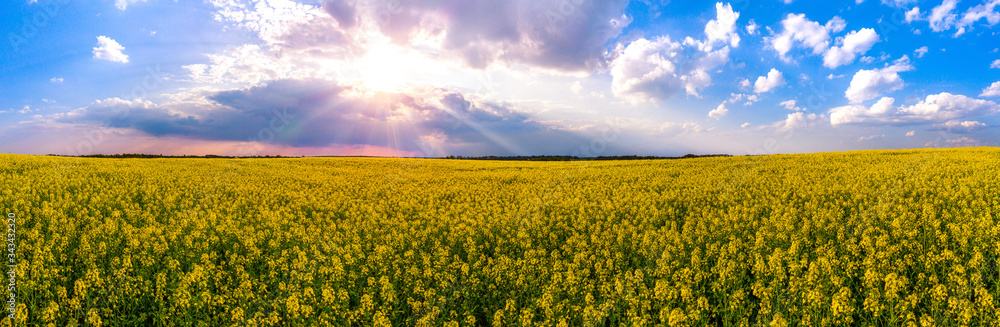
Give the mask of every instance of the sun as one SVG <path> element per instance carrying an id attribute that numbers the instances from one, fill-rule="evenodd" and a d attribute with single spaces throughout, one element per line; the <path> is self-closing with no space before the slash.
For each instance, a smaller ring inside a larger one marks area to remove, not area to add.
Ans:
<path id="1" fill-rule="evenodd" d="M 376 92 L 399 92 L 407 83 L 406 72 L 414 67 L 415 61 L 411 56 L 404 53 L 395 46 L 387 44 L 377 44 L 369 47 L 366 53 L 357 63 L 359 82 L 360 86 L 365 89 Z"/>

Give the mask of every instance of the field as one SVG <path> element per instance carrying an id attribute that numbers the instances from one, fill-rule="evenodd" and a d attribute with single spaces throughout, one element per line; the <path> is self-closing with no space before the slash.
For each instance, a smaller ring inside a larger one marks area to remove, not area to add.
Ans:
<path id="1" fill-rule="evenodd" d="M 1000 252 L 1000 148 L 965 148 L 654 160 L 583 162 L 517 162 L 376 158 L 203 159 L 108 159 L 0 155 L 0 210 L 16 214 L 16 324 L 48 326 L 251 326 L 260 325 L 491 326 L 878 325 L 997 325 L 1000 321 L 997 257 Z"/>

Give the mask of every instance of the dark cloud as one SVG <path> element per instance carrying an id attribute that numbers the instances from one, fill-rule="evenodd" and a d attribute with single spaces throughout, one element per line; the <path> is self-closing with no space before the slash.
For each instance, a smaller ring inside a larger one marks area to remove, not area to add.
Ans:
<path id="1" fill-rule="evenodd" d="M 628 1 L 581 1 L 525 0 L 505 1 L 483 0 L 431 0 L 419 1 L 377 0 L 373 1 L 329 0 L 323 7 L 343 26 L 353 26 L 364 17 L 372 19 L 378 26 L 381 32 L 401 44 L 407 44 L 417 34 L 444 36 L 441 47 L 462 57 L 470 66 L 481 68 L 497 61 L 519 64 L 526 64 L 564 71 L 591 71 L 604 69 L 609 59 L 607 43 L 618 35 L 630 21 L 623 13 Z"/>
<path id="2" fill-rule="evenodd" d="M 208 102 L 181 102 L 158 105 L 149 102 L 114 99 L 103 100 L 58 118 L 62 121 L 105 124 L 111 127 L 134 129 L 155 136 L 177 136 L 191 139 L 225 141 L 259 141 L 294 147 L 322 147 L 334 145 L 369 145 L 432 154 L 490 155 L 549 154 L 572 154 L 579 146 L 589 144 L 588 137 L 541 123 L 505 104 L 475 101 L 467 98 L 461 93 L 440 89 L 427 89 L 414 95 L 385 93 L 372 96 L 352 96 L 353 89 L 330 81 L 318 80 L 281 80 L 249 88 L 217 92 L 206 97 Z"/>
<path id="3" fill-rule="evenodd" d="M 353 41 L 344 28 L 336 26 L 333 18 L 315 19 L 308 24 L 297 24 L 291 25 L 286 33 L 274 39 L 270 45 L 270 49 L 279 57 L 283 56 L 310 55 L 315 57 L 334 58 L 342 58 L 363 53 L 362 45 Z"/>
<path id="4" fill-rule="evenodd" d="M 346 29 L 353 28 L 357 22 L 355 6 L 345 1 L 329 1 L 324 4 L 323 8 L 338 22 L 339 26 Z"/>

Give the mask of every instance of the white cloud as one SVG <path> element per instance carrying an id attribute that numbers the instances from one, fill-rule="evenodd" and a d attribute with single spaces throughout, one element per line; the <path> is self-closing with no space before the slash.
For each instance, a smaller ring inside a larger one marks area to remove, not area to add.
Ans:
<path id="1" fill-rule="evenodd" d="M 784 121 L 779 121 L 774 125 L 780 128 L 788 130 L 789 129 L 803 128 L 817 125 L 818 124 L 826 119 L 825 115 L 818 115 L 814 113 L 806 114 L 802 112 L 789 113 Z"/>
<path id="2" fill-rule="evenodd" d="M 752 125 L 748 122 L 746 122 L 739 127 L 743 128 L 747 128 Z"/>
<path id="3" fill-rule="evenodd" d="M 942 4 L 933 8 L 928 18 L 931 29 L 939 33 L 956 27 L 955 38 L 967 32 L 967 28 L 971 29 L 975 23 L 983 19 L 988 20 L 986 25 L 991 26 L 1000 23 L 1000 13 L 994 10 L 1000 5 L 1000 0 L 988 0 L 983 3 L 970 8 L 960 16 L 955 11 L 958 1 L 956 0 L 944 0 Z"/>
<path id="4" fill-rule="evenodd" d="M 706 42 L 710 45 L 720 42 L 727 43 L 734 48 L 738 46 L 740 38 L 736 31 L 736 22 L 740 15 L 738 12 L 734 12 L 730 4 L 723 5 L 721 2 L 716 4 L 717 16 L 716 20 L 710 20 L 706 25 L 704 31 L 707 38 Z"/>
<path id="5" fill-rule="evenodd" d="M 961 18 L 956 24 L 960 29 L 967 26 L 971 26 L 978 21 L 984 18 L 986 19 L 989 26 L 992 26 L 1000 23 L 1000 13 L 996 12 L 995 9 L 1000 4 L 1000 0 L 989 0 L 985 3 L 970 8 L 963 14 Z"/>
<path id="6" fill-rule="evenodd" d="M 805 109 L 796 106 L 796 100 L 789 100 L 782 102 L 779 104 L 785 108 L 785 109 L 795 111 L 802 111 Z"/>
<path id="7" fill-rule="evenodd" d="M 728 114 L 729 110 L 725 107 L 725 103 L 721 103 L 718 107 L 714 109 L 709 112 L 708 117 L 718 119 L 727 114 Z"/>
<path id="8" fill-rule="evenodd" d="M 616 96 L 629 98 L 631 102 L 654 101 L 671 97 L 683 88 L 683 76 L 679 74 L 679 67 L 674 63 L 682 46 L 665 36 L 651 40 L 641 39 L 631 42 L 610 65 L 610 73 L 612 77 L 612 91 Z"/>
<path id="9" fill-rule="evenodd" d="M 56 84 L 64 82 L 64 79 L 60 77 L 54 77 L 50 79 L 50 83 Z"/>
<path id="10" fill-rule="evenodd" d="M 834 108 L 830 110 L 830 123 L 834 125 L 858 123 L 877 123 L 898 124 L 932 122 L 937 122 L 990 115 L 1000 112 L 1000 105 L 994 102 L 946 93 L 941 93 L 927 96 L 925 100 L 910 106 L 894 106 L 894 98 L 884 97 L 870 107 L 859 105 L 851 105 Z"/>
<path id="11" fill-rule="evenodd" d="M 911 131 L 913 130 L 910 131 L 905 134 L 905 136 L 910 137 L 914 136 L 915 135 L 915 131 Z"/>
<path id="12" fill-rule="evenodd" d="M 835 16 L 824 25 L 806 18 L 804 14 L 788 14 L 782 21 L 783 31 L 776 36 L 767 38 L 772 48 L 777 51 L 782 60 L 789 61 L 788 53 L 796 47 L 811 49 L 813 54 L 822 54 L 825 67 L 834 68 L 851 63 L 860 55 L 870 50 L 873 45 L 879 41 L 879 36 L 873 29 L 869 28 L 853 31 L 843 37 L 838 37 L 836 46 L 830 47 L 831 33 L 838 33 L 846 29 L 846 21 L 838 16 Z"/>
<path id="13" fill-rule="evenodd" d="M 751 83 L 748 79 L 744 79 L 742 80 L 741 80 L 739 85 L 741 89 L 745 90 L 749 89 L 752 84 Z"/>
<path id="14" fill-rule="evenodd" d="M 890 58 L 892 56 L 884 52 L 879 56 L 878 57 L 866 56 L 862 57 L 860 60 L 862 63 L 869 64 L 873 63 L 877 61 L 881 61 L 883 62 Z"/>
<path id="15" fill-rule="evenodd" d="M 187 70 L 192 81 L 203 83 L 239 83 L 256 84 L 263 81 L 293 78 L 308 78 L 311 71 L 299 69 L 292 63 L 269 55 L 258 45 L 243 45 L 238 47 L 227 49 L 224 54 L 211 54 L 207 55 L 212 64 L 195 64 L 183 66 Z"/>
<path id="16" fill-rule="evenodd" d="M 914 56 L 917 58 L 921 58 L 929 51 L 928 48 L 929 47 L 924 46 L 920 48 L 919 48 L 914 51 Z"/>
<path id="17" fill-rule="evenodd" d="M 824 54 L 823 59 L 823 65 L 829 68 L 833 68 L 852 63 L 858 55 L 863 54 L 869 50 L 879 39 L 878 35 L 872 28 L 865 28 L 857 31 L 853 31 L 838 41 L 840 45 L 829 48 Z"/>
<path id="18" fill-rule="evenodd" d="M 768 92 L 775 88 L 785 84 L 785 80 L 782 73 L 776 69 L 772 68 L 766 76 L 759 76 L 754 84 L 754 93 L 763 93 Z"/>
<path id="19" fill-rule="evenodd" d="M 842 18 L 838 16 L 834 16 L 833 18 L 826 23 L 824 27 L 831 33 L 838 33 L 842 31 L 846 28 L 846 21 Z"/>
<path id="20" fill-rule="evenodd" d="M 647 102 L 656 102 L 670 98 L 683 89 L 688 95 L 699 96 L 698 91 L 712 84 L 708 71 L 729 61 L 729 46 L 710 52 L 695 51 L 690 53 L 683 52 L 684 45 L 671 41 L 667 35 L 650 40 L 642 38 L 630 43 L 610 65 L 610 71 L 612 78 L 612 91 L 616 96 L 626 98 L 632 103 Z M 687 39 L 684 44 L 696 45 L 697 41 Z"/>
<path id="21" fill-rule="evenodd" d="M 752 35 L 757 35 L 759 32 L 759 26 L 752 18 L 746 27 L 746 30 L 747 34 Z"/>
<path id="22" fill-rule="evenodd" d="M 147 0 L 116 0 L 115 2 L 115 6 L 120 10 L 126 10 L 126 9 L 129 4 L 141 2 L 145 2 Z"/>
<path id="23" fill-rule="evenodd" d="M 996 69 L 1000 69 L 1000 59 L 999 59 L 992 62 L 990 68 Z"/>
<path id="24" fill-rule="evenodd" d="M 745 100 L 744 105 L 751 105 L 759 100 L 758 95 L 754 94 L 735 93 L 731 93 L 730 98 L 725 101 L 727 103 L 737 103 Z"/>
<path id="25" fill-rule="evenodd" d="M 125 63 L 129 62 L 128 56 L 122 53 L 125 48 L 116 41 L 105 36 L 98 36 L 98 47 L 93 48 L 93 58 L 115 62 Z"/>
<path id="26" fill-rule="evenodd" d="M 881 3 L 885 5 L 893 6 L 899 8 L 901 8 L 911 4 L 917 2 L 917 0 L 882 0 Z"/>
<path id="27" fill-rule="evenodd" d="M 239 83 L 252 84 L 275 79 L 291 79 L 318 76 L 325 78 L 335 77 L 342 82 L 360 84 L 357 70 L 372 69 L 364 60 L 378 56 L 399 56 L 393 47 L 383 46 L 391 41 L 388 37 L 370 29 L 362 34 L 359 23 L 354 25 L 359 31 L 349 38 L 343 25 L 337 25 L 337 21 L 323 8 L 287 0 L 252 1 L 246 0 L 209 0 L 210 5 L 216 6 L 215 20 L 228 25 L 224 27 L 244 29 L 253 33 L 260 40 L 234 45 L 222 51 L 206 55 L 207 61 L 183 66 L 189 73 L 190 80 L 205 83 Z M 412 57 L 408 56 L 395 62 L 383 60 L 385 72 L 400 66 L 415 69 L 425 67 L 425 62 L 412 62 Z M 396 79 L 410 71 L 397 70 L 392 73 L 381 73 L 385 78 Z M 354 18 L 355 11 L 352 7 L 344 9 Z M 337 0 L 330 0 L 327 4 L 335 4 Z"/>
<path id="28" fill-rule="evenodd" d="M 788 14 L 782 21 L 783 31 L 775 37 L 769 39 L 772 48 L 775 49 L 783 60 L 788 60 L 787 53 L 799 44 L 802 47 L 812 49 L 813 54 L 819 54 L 825 51 L 829 46 L 830 32 L 838 32 L 846 26 L 846 22 L 841 18 L 836 16 L 828 22 L 825 26 L 806 18 L 804 14 Z"/>
<path id="29" fill-rule="evenodd" d="M 1000 97 L 1000 81 L 991 84 L 990 86 L 983 90 L 982 94 L 979 95 L 982 97 Z"/>
<path id="30" fill-rule="evenodd" d="M 658 132 L 666 135 L 673 136 L 683 134 L 688 134 L 699 133 L 705 130 L 699 124 L 692 122 L 676 123 L 678 122 L 666 122 L 661 125 L 657 128 Z"/>
<path id="31" fill-rule="evenodd" d="M 928 18 L 930 24 L 930 28 L 936 32 L 940 32 L 949 29 L 955 22 L 957 15 L 951 12 L 956 8 L 957 0 L 944 0 L 941 5 L 939 5 L 933 8 Z"/>
<path id="32" fill-rule="evenodd" d="M 953 132 L 970 132 L 976 129 L 987 126 L 987 124 L 976 121 L 967 121 L 951 120 L 944 123 L 935 124 L 931 127 L 938 129 L 945 130 Z"/>
<path id="33" fill-rule="evenodd" d="M 908 23 L 919 20 L 921 19 L 921 15 L 919 7 L 915 7 L 905 13 L 905 21 Z"/>
<path id="34" fill-rule="evenodd" d="M 218 10 L 214 16 L 216 21 L 233 23 L 256 33 L 264 41 L 270 44 L 279 42 L 294 28 L 298 25 L 311 22 L 322 16 L 327 16 L 321 8 L 288 0 L 263 1 L 255 3 L 230 0 L 209 0 Z"/>
<path id="35" fill-rule="evenodd" d="M 952 139 L 946 140 L 946 142 L 951 143 L 969 146 L 977 146 L 981 144 L 978 140 L 969 138 L 963 136 L 963 137 Z M 927 146 L 931 146 L 934 145 L 933 141 L 929 141 Z"/>
<path id="36" fill-rule="evenodd" d="M 860 142 L 865 141 L 869 141 L 873 140 L 880 139 L 884 138 L 886 136 L 884 134 L 880 134 L 878 135 L 873 135 L 869 136 L 861 137 L 857 140 Z"/>
<path id="37" fill-rule="evenodd" d="M 875 119 L 872 117 L 881 117 L 887 115 L 896 99 L 884 97 L 870 108 L 860 105 L 852 105 L 837 107 L 830 110 L 831 125 L 835 126 L 841 124 L 865 122 L 868 119 Z"/>
<path id="38" fill-rule="evenodd" d="M 904 55 L 901 59 L 897 60 L 893 65 L 881 69 L 865 70 L 859 70 L 854 76 L 849 87 L 845 92 L 845 96 L 853 104 L 857 104 L 862 102 L 879 96 L 884 92 L 889 92 L 898 90 L 903 88 L 904 84 L 898 73 L 912 70 L 914 68 L 909 63 L 908 57 Z"/>

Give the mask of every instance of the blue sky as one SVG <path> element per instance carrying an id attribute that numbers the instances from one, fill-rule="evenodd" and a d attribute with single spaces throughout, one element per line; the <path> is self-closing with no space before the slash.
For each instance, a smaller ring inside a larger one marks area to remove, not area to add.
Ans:
<path id="1" fill-rule="evenodd" d="M 963 146 L 997 146 L 1000 105 L 1000 0 L 970 1 L 863 0 L 829 1 L 744 0 L 735 2 L 629 1 L 464 1 L 454 0 L 316 1 L 18 0 L 1 3 L 0 152 L 46 154 L 134 153 L 264 155 L 404 155 L 409 156 L 550 154 L 589 155 L 717 153 L 743 154 Z"/>

